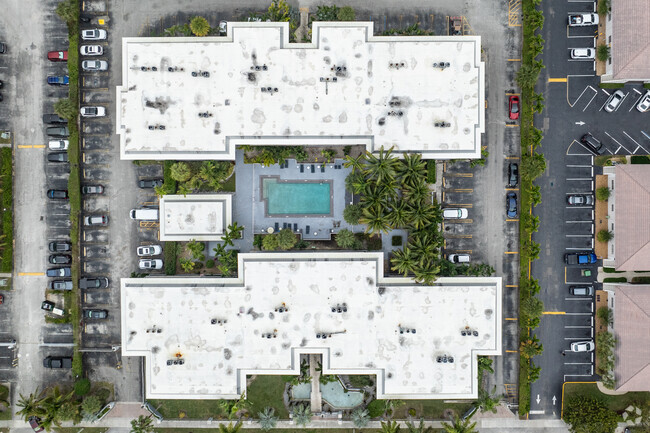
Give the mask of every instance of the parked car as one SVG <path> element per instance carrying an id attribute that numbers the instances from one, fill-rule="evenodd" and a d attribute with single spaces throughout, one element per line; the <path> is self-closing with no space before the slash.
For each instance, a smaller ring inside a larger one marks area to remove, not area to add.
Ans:
<path id="1" fill-rule="evenodd" d="M 53 199 L 68 199 L 68 191 L 66 190 L 61 190 L 51 189 L 47 191 L 47 194 L 48 198 Z"/>
<path id="2" fill-rule="evenodd" d="M 48 60 L 52 61 L 53 62 L 62 62 L 67 61 L 68 57 L 68 52 L 66 51 L 49 51 L 47 55 Z"/>
<path id="3" fill-rule="evenodd" d="M 64 280 L 53 280 L 49 282 L 48 283 L 48 289 L 53 290 L 69 291 L 73 289 L 73 284 L 71 280 L 66 279 Z"/>
<path id="4" fill-rule="evenodd" d="M 518 164 L 516 163 L 510 163 L 508 169 L 508 176 L 509 180 L 507 186 L 511 188 L 517 187 L 518 183 Z"/>
<path id="5" fill-rule="evenodd" d="M 583 13 L 579 14 L 570 14 L 568 17 L 568 22 L 569 26 L 585 26 L 598 25 L 599 21 L 599 16 L 594 13 Z"/>
<path id="6" fill-rule="evenodd" d="M 506 207 L 507 217 L 510 218 L 516 218 L 518 214 L 517 203 L 517 197 L 516 193 L 512 192 L 511 192 L 507 194 L 506 201 Z"/>
<path id="7" fill-rule="evenodd" d="M 54 241 L 49 243 L 48 248 L 50 252 L 62 252 L 71 251 L 71 243 L 63 241 Z"/>
<path id="8" fill-rule="evenodd" d="M 82 70 L 87 71 L 104 71 L 108 69 L 108 64 L 106 61 L 102 60 L 83 60 L 81 66 L 82 64 Z"/>
<path id="9" fill-rule="evenodd" d="M 595 156 L 598 156 L 604 153 L 603 144 L 590 133 L 586 133 L 581 137 L 580 142 L 587 150 Z"/>
<path id="10" fill-rule="evenodd" d="M 163 267 L 163 261 L 160 259 L 141 259 L 138 264 L 139 268 L 143 270 L 156 269 L 162 269 Z"/>
<path id="11" fill-rule="evenodd" d="M 636 107 L 636 109 L 640 112 L 645 112 L 649 110 L 650 110 L 650 90 L 648 90 L 640 100 Z"/>
<path id="12" fill-rule="evenodd" d="M 43 365 L 45 368 L 58 369 L 64 369 L 62 368 L 68 369 L 72 367 L 72 357 L 59 357 L 49 356 L 43 359 Z"/>
<path id="13" fill-rule="evenodd" d="M 67 126 L 52 126 L 47 128 L 46 129 L 46 133 L 48 136 L 57 137 L 68 137 L 69 135 L 69 130 Z"/>
<path id="14" fill-rule="evenodd" d="M 84 117 L 101 117 L 105 116 L 106 112 L 106 111 L 105 107 L 99 106 L 84 106 L 86 107 L 81 107 L 80 112 L 81 116 Z"/>
<path id="15" fill-rule="evenodd" d="M 572 296 L 592 296 L 594 293 L 594 288 L 592 285 L 588 285 L 582 286 L 573 285 L 568 288 Z"/>
<path id="16" fill-rule="evenodd" d="M 47 84 L 50 85 L 60 86 L 63 85 L 69 85 L 69 78 L 68 74 L 63 76 L 48 76 L 47 79 Z"/>
<path id="17" fill-rule="evenodd" d="M 108 316 L 108 311 L 103 309 L 87 309 L 89 310 L 84 310 L 84 318 L 91 319 L 106 319 Z"/>
<path id="18" fill-rule="evenodd" d="M 4 303 L 4 295 L 0 294 L 0 305 L 3 305 Z"/>
<path id="19" fill-rule="evenodd" d="M 0 42 L 0 54 L 6 54 L 7 52 L 7 47 L 5 43 Z"/>
<path id="20" fill-rule="evenodd" d="M 162 179 L 151 179 L 149 180 L 139 180 L 138 184 L 140 188 L 151 188 L 160 187 L 164 184 Z"/>
<path id="21" fill-rule="evenodd" d="M 82 186 L 81 190 L 82 194 L 103 194 L 105 188 L 101 185 L 84 185 L 86 186 Z"/>
<path id="22" fill-rule="evenodd" d="M 570 58 L 573 59 L 587 59 L 585 60 L 591 59 L 595 59 L 595 50 L 592 48 L 575 48 L 570 50 Z"/>
<path id="23" fill-rule="evenodd" d="M 50 313 L 58 316 L 62 316 L 66 313 L 63 309 L 57 308 L 55 304 L 53 302 L 49 301 L 45 300 L 47 301 L 43 301 L 41 305 L 41 309 Z"/>
<path id="24" fill-rule="evenodd" d="M 100 45 L 82 45 L 80 49 L 80 51 L 81 55 L 88 56 L 93 56 L 102 55 L 103 53 L 103 47 Z"/>
<path id="25" fill-rule="evenodd" d="M 154 256 L 162 254 L 162 247 L 159 245 L 147 245 L 143 246 L 138 246 L 136 252 L 139 257 Z"/>
<path id="26" fill-rule="evenodd" d="M 567 265 L 582 265 L 595 264 L 597 261 L 597 257 L 593 251 L 583 251 L 585 252 L 567 253 L 564 256 L 564 260 Z"/>
<path id="27" fill-rule="evenodd" d="M 594 198 L 592 194 L 569 194 L 567 197 L 567 201 L 569 205 L 576 206 L 582 206 L 593 205 L 594 201 Z"/>
<path id="28" fill-rule="evenodd" d="M 222 36 L 227 34 L 227 21 L 222 20 L 222 21 L 219 22 L 219 35 Z"/>
<path id="29" fill-rule="evenodd" d="M 61 117 L 57 114 L 51 113 L 53 114 L 43 114 L 43 122 L 46 124 L 67 124 L 68 120 Z"/>
<path id="30" fill-rule="evenodd" d="M 67 150 L 69 145 L 69 140 L 49 140 L 48 145 L 49 150 Z"/>
<path id="31" fill-rule="evenodd" d="M 583 341 L 581 342 L 577 342 L 571 343 L 571 351 L 576 352 L 590 352 L 594 350 L 595 346 L 593 341 Z"/>
<path id="32" fill-rule="evenodd" d="M 519 118 L 520 108 L 520 101 L 519 97 L 515 95 L 511 95 L 509 98 L 509 116 L 510 120 L 515 120 Z"/>
<path id="33" fill-rule="evenodd" d="M 468 254 L 451 254 L 448 256 L 448 260 L 453 263 L 459 264 L 460 263 L 470 263 L 470 255 Z"/>
<path id="34" fill-rule="evenodd" d="M 468 216 L 468 210 L 465 208 L 447 208 L 443 209 L 443 218 L 446 219 L 466 219 Z"/>
<path id="35" fill-rule="evenodd" d="M 69 267 L 61 267 L 59 268 L 51 268 L 46 271 L 47 278 L 48 277 L 70 277 L 71 275 L 71 268 Z"/>
<path id="36" fill-rule="evenodd" d="M 68 156 L 67 152 L 51 152 L 50 154 L 49 152 L 47 158 L 49 162 L 68 162 Z"/>
<path id="37" fill-rule="evenodd" d="M 35 416 L 31 416 L 30 418 L 29 416 L 29 422 L 30 426 L 34 431 L 35 433 L 39 433 L 44 431 L 44 428 L 39 424 L 41 419 Z"/>
<path id="38" fill-rule="evenodd" d="M 107 38 L 107 34 L 106 30 L 100 29 L 85 29 L 87 30 L 82 30 L 81 35 L 82 40 L 104 40 Z"/>
<path id="39" fill-rule="evenodd" d="M 105 226 L 108 222 L 108 217 L 104 215 L 96 215 L 92 216 L 88 216 L 84 217 L 84 225 L 88 226 L 99 225 Z"/>
<path id="40" fill-rule="evenodd" d="M 48 260 L 50 264 L 67 264 L 71 263 L 71 257 L 70 255 L 58 254 L 54 254 L 49 256 Z"/>
<path id="41" fill-rule="evenodd" d="M 108 288 L 109 284 L 109 279 L 105 277 L 94 277 L 90 278 L 81 278 L 79 281 L 79 287 L 82 289 L 95 289 Z"/>
<path id="42" fill-rule="evenodd" d="M 606 104 L 604 108 L 606 112 L 612 112 L 616 110 L 622 101 L 624 99 L 625 95 L 622 90 L 618 90 L 612 94 L 608 99 Z"/>

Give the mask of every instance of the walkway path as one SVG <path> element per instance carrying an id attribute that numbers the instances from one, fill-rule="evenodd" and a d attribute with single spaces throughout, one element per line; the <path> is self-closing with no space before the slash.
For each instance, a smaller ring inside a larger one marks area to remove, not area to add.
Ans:
<path id="1" fill-rule="evenodd" d="M 309 359 L 310 375 L 312 379 L 311 382 L 311 409 L 312 413 L 316 413 L 321 412 L 322 408 L 322 396 L 320 388 L 320 383 L 321 369 L 317 367 L 319 367 L 319 361 L 321 355 L 310 354 Z"/>
<path id="2" fill-rule="evenodd" d="M 601 266 L 598 270 L 597 282 L 602 283 L 605 278 L 626 278 L 628 283 L 631 282 L 632 278 L 637 277 L 646 277 L 646 278 L 650 277 L 650 271 L 646 272 L 621 271 L 608 273 L 604 272 Z M 610 283 L 613 284 L 618 284 L 616 283 Z"/>

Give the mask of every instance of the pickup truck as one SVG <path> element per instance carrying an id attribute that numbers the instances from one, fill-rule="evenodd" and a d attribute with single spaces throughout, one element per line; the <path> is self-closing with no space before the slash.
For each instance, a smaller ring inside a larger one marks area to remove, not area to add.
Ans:
<path id="1" fill-rule="evenodd" d="M 586 13 L 582 14 L 572 14 L 568 16 L 568 22 L 569 26 L 587 26 L 598 25 L 599 21 L 598 15 L 594 13 Z"/>
<path id="2" fill-rule="evenodd" d="M 571 265 L 582 265 L 593 264 L 597 262 L 597 258 L 593 251 L 585 251 L 587 252 L 569 253 L 565 254 L 564 258 L 566 264 Z"/>
<path id="3" fill-rule="evenodd" d="M 68 369 L 72 367 L 72 357 L 57 357 L 49 356 L 43 359 L 43 366 L 46 368 L 59 369 L 66 368 Z"/>

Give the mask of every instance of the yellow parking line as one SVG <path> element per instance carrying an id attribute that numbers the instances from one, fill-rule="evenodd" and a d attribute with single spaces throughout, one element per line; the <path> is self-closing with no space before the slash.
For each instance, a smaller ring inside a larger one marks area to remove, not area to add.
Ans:
<path id="1" fill-rule="evenodd" d="M 564 274 L 564 282 L 566 285 L 567 281 L 567 268 L 565 265 Z"/>
<path id="2" fill-rule="evenodd" d="M 566 83 L 567 82 L 567 78 L 550 78 L 549 77 L 548 82 L 562 82 Z"/>
<path id="3" fill-rule="evenodd" d="M 86 161 L 85 154 L 85 152 L 82 152 L 82 160 L 85 164 Z"/>
<path id="4" fill-rule="evenodd" d="M 521 61 L 521 59 L 507 59 L 507 61 Z"/>
<path id="5" fill-rule="evenodd" d="M 505 94 L 506 96 L 515 95 L 520 96 L 520 93 L 518 93 L 506 92 Z"/>
<path id="6" fill-rule="evenodd" d="M 516 321 L 519 319 L 517 318 L 507 318 L 504 320 Z"/>
<path id="7" fill-rule="evenodd" d="M 506 191 L 517 191 L 520 189 L 518 188 L 506 188 Z"/>
<path id="8" fill-rule="evenodd" d="M 503 254 L 519 254 L 519 252 L 517 251 L 513 252 L 506 252 Z"/>
<path id="9" fill-rule="evenodd" d="M 518 353 L 518 351 L 514 350 L 515 351 L 511 350 L 507 350 L 504 352 L 509 353 Z"/>
<path id="10" fill-rule="evenodd" d="M 33 148 L 45 148 L 45 145 L 33 145 Z"/>
<path id="11" fill-rule="evenodd" d="M 455 206 L 471 208 L 474 206 L 471 204 L 462 204 L 448 203 L 444 206 L 449 207 Z"/>
<path id="12" fill-rule="evenodd" d="M 46 274 L 42 272 L 41 272 L 21 272 L 17 275 L 22 276 L 42 276 Z"/>
<path id="13" fill-rule="evenodd" d="M 506 222 L 517 222 L 520 220 L 518 219 L 506 219 Z"/>
<path id="14" fill-rule="evenodd" d="M 508 156 L 510 157 L 505 157 L 505 159 L 514 159 L 518 160 L 520 158 L 516 156 Z"/>
<path id="15" fill-rule="evenodd" d="M 519 124 L 510 124 L 506 123 L 505 126 L 508 127 L 515 128 L 519 127 Z"/>
<path id="16" fill-rule="evenodd" d="M 541 313 L 544 315 L 565 315 L 566 313 L 567 312 L 559 311 L 549 311 Z"/>
<path id="17" fill-rule="evenodd" d="M 519 286 L 517 285 L 506 285 L 506 287 L 518 288 L 517 287 Z"/>

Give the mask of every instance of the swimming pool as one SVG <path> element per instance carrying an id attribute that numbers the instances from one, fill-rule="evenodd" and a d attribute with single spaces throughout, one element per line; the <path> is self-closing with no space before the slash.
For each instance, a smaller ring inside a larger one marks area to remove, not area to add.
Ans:
<path id="1" fill-rule="evenodd" d="M 335 409 L 349 409 L 358 406 L 363 402 L 364 396 L 363 392 L 355 391 L 346 391 L 340 382 L 338 380 L 324 384 L 320 384 L 320 389 L 322 394 L 322 398 Z"/>
<path id="2" fill-rule="evenodd" d="M 311 182 L 289 182 L 281 181 L 277 178 L 263 178 L 263 196 L 266 200 L 267 212 L 268 215 L 327 215 L 331 214 L 331 183 L 327 181 Z"/>

